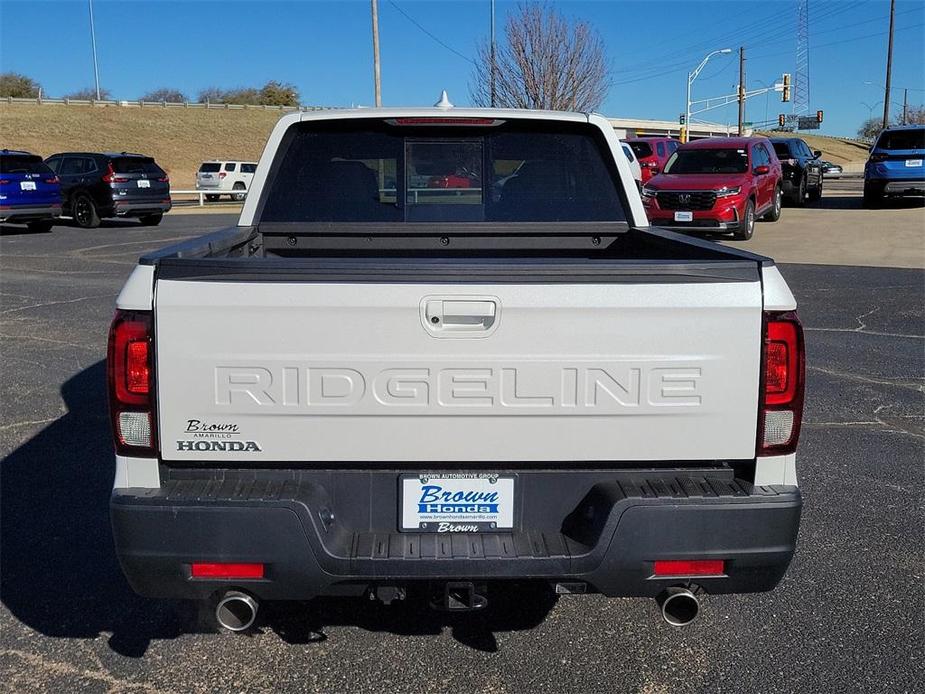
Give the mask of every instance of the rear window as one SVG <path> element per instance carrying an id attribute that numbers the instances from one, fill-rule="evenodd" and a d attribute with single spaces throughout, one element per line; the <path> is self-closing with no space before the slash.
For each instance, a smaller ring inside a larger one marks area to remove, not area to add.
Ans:
<path id="1" fill-rule="evenodd" d="M 0 155 L 0 173 L 5 174 L 51 174 L 53 173 L 40 157 L 33 155 Z"/>
<path id="2" fill-rule="evenodd" d="M 692 149 L 679 148 L 672 156 L 666 164 L 664 171 L 667 174 L 701 174 L 724 173 L 743 173 L 748 171 L 748 154 L 744 148 Z"/>
<path id="3" fill-rule="evenodd" d="M 925 149 L 925 128 L 891 131 L 886 131 L 881 134 L 876 146 L 877 149 L 894 150 L 902 150 Z"/>
<path id="4" fill-rule="evenodd" d="M 243 163 L 241 166 L 241 173 L 254 173 L 258 165 L 249 163 Z"/>
<path id="5" fill-rule="evenodd" d="M 634 152 L 637 158 L 645 158 L 653 155 L 653 151 L 651 146 L 649 143 L 641 142 L 628 142 L 629 145 Z"/>
<path id="6" fill-rule="evenodd" d="M 229 172 L 234 172 L 236 169 L 236 163 L 226 163 L 225 166 L 225 170 Z"/>
<path id="7" fill-rule="evenodd" d="M 112 159 L 113 172 L 117 173 L 126 174 L 164 174 L 163 170 L 158 166 L 152 158 L 134 157 L 122 157 Z"/>
<path id="8" fill-rule="evenodd" d="M 492 127 L 439 127 L 390 125 L 384 122 L 303 123 L 292 127 L 281 145 L 261 220 L 269 222 L 536 222 L 559 221 L 625 221 L 625 216 L 615 181 L 617 176 L 602 136 L 587 125 L 563 123 L 526 123 L 514 120 Z"/>
<path id="9" fill-rule="evenodd" d="M 220 171 L 221 164 L 216 162 L 209 162 L 201 164 L 198 172 L 209 173 L 214 173 Z"/>

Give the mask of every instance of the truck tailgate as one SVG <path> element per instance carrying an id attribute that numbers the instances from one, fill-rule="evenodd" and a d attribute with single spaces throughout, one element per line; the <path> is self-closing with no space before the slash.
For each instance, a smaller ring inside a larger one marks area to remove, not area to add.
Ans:
<path id="1" fill-rule="evenodd" d="M 217 281 L 159 279 L 156 294 L 156 372 L 161 456 L 168 461 L 237 461 L 243 464 L 349 462 L 655 461 L 749 459 L 755 455 L 763 292 L 756 273 L 754 281 L 530 283 Z"/>

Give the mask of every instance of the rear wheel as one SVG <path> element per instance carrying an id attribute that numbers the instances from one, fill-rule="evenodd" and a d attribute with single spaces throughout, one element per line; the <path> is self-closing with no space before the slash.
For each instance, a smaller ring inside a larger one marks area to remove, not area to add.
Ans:
<path id="1" fill-rule="evenodd" d="M 100 218 L 97 211 L 96 206 L 91 197 L 86 193 L 80 193 L 74 198 L 73 205 L 73 217 L 76 223 L 79 227 L 84 229 L 95 228 L 100 225 Z"/>
<path id="2" fill-rule="evenodd" d="M 774 194 L 774 200 L 770 211 L 765 214 L 764 221 L 775 222 L 780 219 L 782 206 L 782 197 L 783 195 L 780 186 L 776 186 Z"/>
<path id="3" fill-rule="evenodd" d="M 755 218 L 755 206 L 753 200 L 748 200 L 742 217 L 740 229 L 733 233 L 733 237 L 737 240 L 748 240 L 752 238 L 754 232 Z"/>
<path id="4" fill-rule="evenodd" d="M 233 185 L 233 190 L 242 192 L 236 193 L 231 196 L 233 200 L 238 201 L 243 201 L 246 196 L 244 191 L 247 190 L 243 182 L 238 182 Z"/>
<path id="5" fill-rule="evenodd" d="M 54 220 L 38 220 L 36 221 L 28 222 L 27 227 L 30 232 L 39 233 L 45 233 L 50 232 L 54 224 Z"/>
<path id="6" fill-rule="evenodd" d="M 157 213 L 155 214 L 140 216 L 139 220 L 143 226 L 155 226 L 159 225 L 163 217 L 163 213 Z"/>

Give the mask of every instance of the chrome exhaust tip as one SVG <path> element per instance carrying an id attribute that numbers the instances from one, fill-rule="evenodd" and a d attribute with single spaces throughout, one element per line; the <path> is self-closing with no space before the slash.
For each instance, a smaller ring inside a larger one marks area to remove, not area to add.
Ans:
<path id="1" fill-rule="evenodd" d="M 684 587 L 677 586 L 666 589 L 656 599 L 659 605 L 663 619 L 670 625 L 680 627 L 687 626 L 699 616 L 700 606 L 699 600 L 692 591 Z"/>
<path id="2" fill-rule="evenodd" d="M 258 609 L 258 602 L 249 595 L 239 591 L 227 591 L 216 606 L 215 614 L 217 622 L 224 628 L 234 632 L 241 632 L 250 628 L 255 621 Z"/>

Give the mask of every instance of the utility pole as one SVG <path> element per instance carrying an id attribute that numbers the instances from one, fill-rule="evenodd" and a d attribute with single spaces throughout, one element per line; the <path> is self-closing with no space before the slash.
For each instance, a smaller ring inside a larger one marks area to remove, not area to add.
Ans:
<path id="1" fill-rule="evenodd" d="M 886 71 L 885 93 L 884 100 L 884 107 L 882 123 L 882 128 L 885 129 L 889 126 L 889 115 L 891 82 L 891 75 L 893 48 L 894 24 L 895 0 L 891 0 L 888 51 Z"/>
<path id="2" fill-rule="evenodd" d="M 378 0 L 371 0 L 372 25 L 373 41 L 374 66 L 375 107 L 382 107 L 381 92 L 380 59 L 379 38 L 378 13 Z"/>
<path id="3" fill-rule="evenodd" d="M 495 0 L 491 0 L 490 5 L 490 10 L 491 14 L 490 21 L 490 104 L 493 109 L 496 105 L 496 50 L 495 27 Z"/>
<path id="4" fill-rule="evenodd" d="M 908 100 L 908 88 L 904 88 L 903 114 L 902 117 L 902 126 L 907 124 Z"/>
<path id="5" fill-rule="evenodd" d="M 94 70 L 96 98 L 97 101 L 101 100 L 101 95 L 99 75 L 94 23 L 93 6 L 92 0 L 88 0 L 91 38 L 92 53 Z"/>
<path id="6" fill-rule="evenodd" d="M 739 54 L 739 75 L 738 98 L 738 123 L 737 132 L 739 136 L 743 136 L 744 130 L 746 90 L 745 83 L 745 51 L 744 47 L 740 47 Z"/>

